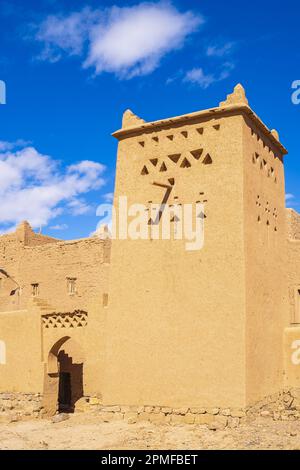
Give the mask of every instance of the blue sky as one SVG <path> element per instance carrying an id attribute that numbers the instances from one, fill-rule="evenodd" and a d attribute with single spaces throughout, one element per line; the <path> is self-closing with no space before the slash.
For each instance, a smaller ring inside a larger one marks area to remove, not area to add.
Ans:
<path id="1" fill-rule="evenodd" d="M 108 201 L 113 191 L 117 143 L 109 134 L 120 127 L 123 112 L 129 108 L 146 120 L 153 120 L 217 106 L 239 81 L 244 85 L 251 106 L 269 127 L 278 129 L 282 143 L 290 150 L 286 160 L 286 191 L 289 195 L 288 205 L 297 209 L 300 203 L 298 139 L 300 116 L 300 105 L 292 104 L 292 82 L 300 78 L 299 3 L 291 0 L 286 4 L 278 0 L 243 2 L 233 0 L 226 2 L 179 0 L 167 2 L 52 0 L 0 0 L 0 77 L 7 85 L 7 103 L 0 106 L 0 199 L 0 232 L 9 230 L 26 217 L 36 228 L 42 225 L 43 232 L 59 238 L 87 237 L 97 226 L 96 208 L 100 203 Z"/>

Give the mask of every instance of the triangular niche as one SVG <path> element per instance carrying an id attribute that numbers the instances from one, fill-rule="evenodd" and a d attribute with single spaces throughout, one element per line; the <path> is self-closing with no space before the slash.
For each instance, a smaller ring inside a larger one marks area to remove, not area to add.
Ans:
<path id="1" fill-rule="evenodd" d="M 173 161 L 173 163 L 178 163 L 179 160 L 181 156 L 180 152 L 179 154 L 174 154 L 168 155 L 168 158 L 172 160 L 170 161 Z"/>
<path id="2" fill-rule="evenodd" d="M 180 166 L 182 168 L 187 168 L 191 167 L 191 163 L 189 162 L 187 158 L 184 158 Z"/>
<path id="3" fill-rule="evenodd" d="M 158 171 L 163 172 L 167 171 L 167 168 L 164 162 L 163 162 L 161 166 L 160 165 L 160 170 Z"/>
<path id="4" fill-rule="evenodd" d="M 149 172 L 146 166 L 144 166 L 141 172 L 141 175 L 148 175 L 149 173 Z"/>
<path id="5" fill-rule="evenodd" d="M 203 149 L 196 149 L 198 150 L 194 150 L 190 152 L 195 159 L 198 160 L 199 160 L 202 155 L 203 151 Z"/>
<path id="6" fill-rule="evenodd" d="M 210 155 L 211 154 L 206 154 L 205 158 L 203 159 L 202 163 L 206 165 L 212 164 L 213 161 Z"/>

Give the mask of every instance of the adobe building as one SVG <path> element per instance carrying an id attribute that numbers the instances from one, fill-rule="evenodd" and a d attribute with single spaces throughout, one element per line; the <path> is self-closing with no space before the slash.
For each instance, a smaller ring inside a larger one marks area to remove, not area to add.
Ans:
<path id="1" fill-rule="evenodd" d="M 84 393 L 93 396 L 103 389 L 103 369 L 104 319 L 103 314 L 99 314 L 101 307 L 106 301 L 108 289 L 108 275 L 110 251 L 110 241 L 94 237 L 79 240 L 63 241 L 34 233 L 28 223 L 24 221 L 13 234 L 0 236 L 0 392 L 22 392 L 25 397 L 18 396 L 19 400 L 24 398 L 25 402 L 29 399 L 32 406 L 43 397 L 47 403 L 47 409 L 50 414 L 56 411 L 57 406 L 59 381 L 58 369 L 62 381 L 66 380 L 67 396 L 64 396 L 64 382 L 60 389 L 61 408 L 66 405 L 73 410 L 76 402 Z M 40 395 L 37 400 L 30 400 L 36 394 Z"/>
<path id="2" fill-rule="evenodd" d="M 52 414 L 57 410 L 97 410 L 104 421 L 124 417 L 132 422 L 142 419 L 164 422 L 209 423 L 218 420 L 223 424 L 233 424 L 247 413 L 263 411 L 274 416 L 294 419 L 299 416 L 300 394 L 300 215 L 285 206 L 284 159 L 287 152 L 275 130 L 270 131 L 249 106 L 243 87 L 239 84 L 218 107 L 168 119 L 147 123 L 129 111 L 124 114 L 122 129 L 112 134 L 119 140 L 114 205 L 118 214 L 120 196 L 127 196 L 129 204 L 163 204 L 168 206 L 203 203 L 205 243 L 200 250 L 185 250 L 185 240 L 149 238 L 134 240 L 122 236 L 112 240 L 93 238 L 65 242 L 34 233 L 25 222 L 14 233 L 0 237 L 0 387 L 3 410 L 9 404 L 22 415 L 24 408 L 37 415 Z"/>

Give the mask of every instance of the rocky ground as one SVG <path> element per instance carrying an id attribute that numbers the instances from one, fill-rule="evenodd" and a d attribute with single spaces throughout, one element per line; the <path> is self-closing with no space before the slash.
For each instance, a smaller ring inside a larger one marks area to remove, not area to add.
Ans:
<path id="1" fill-rule="evenodd" d="M 68 415 L 69 419 L 63 420 L 38 419 L 7 423 L 0 423 L 0 450 L 13 449 L 19 450 L 40 449 L 48 450 L 55 449 L 92 449 L 96 450 L 153 449 L 157 450 L 204 449 L 300 449 L 300 421 L 275 421 L 271 418 L 263 417 L 252 419 L 236 428 L 221 430 L 210 430 L 204 425 L 156 425 L 148 422 L 143 423 L 129 424 L 123 421 L 117 421 L 109 423 L 100 423 L 97 416 L 87 413 Z"/>

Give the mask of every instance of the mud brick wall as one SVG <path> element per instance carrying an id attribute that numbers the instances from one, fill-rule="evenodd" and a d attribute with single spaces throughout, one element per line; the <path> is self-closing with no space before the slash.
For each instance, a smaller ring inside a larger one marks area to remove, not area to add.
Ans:
<path id="1" fill-rule="evenodd" d="M 27 308 L 28 302 L 32 297 L 32 284 L 38 284 L 38 297 L 48 302 L 50 308 L 60 311 L 76 309 L 86 309 L 89 301 L 95 297 L 102 298 L 103 294 L 108 292 L 107 287 L 108 270 L 110 254 L 110 242 L 97 238 L 88 238 L 70 241 L 61 241 L 39 234 L 35 234 L 27 223 L 23 223 L 14 233 L 0 237 L 0 267 L 9 274 L 9 278 L 0 273 L 0 311 L 19 310 Z M 75 279 L 75 291 L 71 296 L 68 287 L 68 278 Z M 20 286 L 20 288 L 15 295 L 11 296 L 11 292 Z"/>

